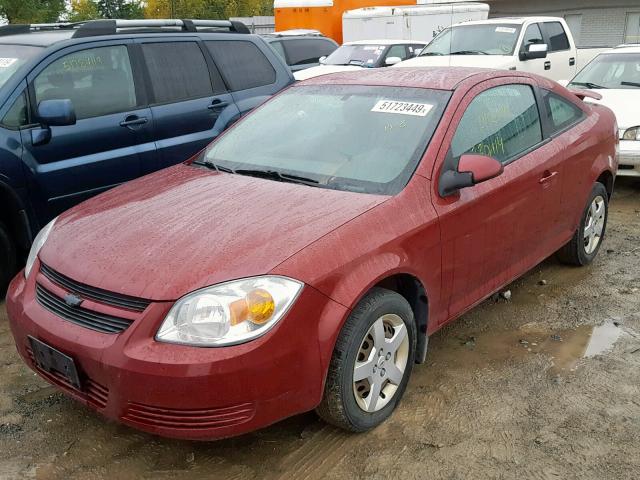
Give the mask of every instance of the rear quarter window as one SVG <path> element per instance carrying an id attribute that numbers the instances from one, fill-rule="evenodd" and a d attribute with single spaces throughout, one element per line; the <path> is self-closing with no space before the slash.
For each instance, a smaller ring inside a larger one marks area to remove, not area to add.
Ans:
<path id="1" fill-rule="evenodd" d="M 318 63 L 320 57 L 330 55 L 337 47 L 332 43 L 326 40 L 320 39 L 297 39 L 284 42 L 284 46 L 287 52 L 289 61 L 289 65 L 301 65 L 309 63 Z"/>
<path id="2" fill-rule="evenodd" d="M 582 120 L 584 116 L 584 112 L 578 107 L 571 102 L 547 90 L 543 90 L 543 94 L 546 111 L 547 120 L 552 129 L 551 134 L 557 133 L 562 131 L 574 124 Z"/>
<path id="3" fill-rule="evenodd" d="M 276 83 L 276 72 L 272 65 L 259 48 L 253 42 L 238 40 L 213 40 L 204 42 L 212 55 L 217 66 L 233 91 L 243 90 Z"/>

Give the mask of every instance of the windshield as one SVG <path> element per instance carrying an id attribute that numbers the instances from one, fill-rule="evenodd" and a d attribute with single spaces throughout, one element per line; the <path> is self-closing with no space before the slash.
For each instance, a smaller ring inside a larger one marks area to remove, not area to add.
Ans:
<path id="1" fill-rule="evenodd" d="M 0 44 L 0 87 L 2 87 L 11 77 L 19 67 L 41 50 L 41 47 L 28 46 L 20 45 Z"/>
<path id="2" fill-rule="evenodd" d="M 450 92 L 433 90 L 408 88 L 335 85 L 312 85 L 290 88 L 253 112 L 215 142 L 210 145 L 198 162 L 216 166 L 221 170 L 255 175 L 257 171 L 279 175 L 261 175 L 279 181 L 305 180 L 299 182 L 318 187 L 391 195 L 399 192 L 408 182 L 428 144 L 450 96 Z"/>
<path id="3" fill-rule="evenodd" d="M 367 67 L 373 67 L 379 60 L 387 46 L 378 44 L 362 45 L 345 45 L 341 46 L 325 59 L 324 64 L 329 65 L 353 65 Z"/>
<path id="4" fill-rule="evenodd" d="M 640 88 L 640 53 L 611 53 L 599 55 L 580 72 L 574 78 L 568 86 L 585 87 L 592 89 L 604 88 L 609 89 L 635 89 Z"/>
<path id="5" fill-rule="evenodd" d="M 437 55 L 463 55 L 467 54 L 492 55 L 512 55 L 514 51 L 520 30 L 520 25 L 514 24 L 492 24 L 462 25 L 448 28 L 444 30 L 429 43 L 421 52 L 420 56 Z"/>

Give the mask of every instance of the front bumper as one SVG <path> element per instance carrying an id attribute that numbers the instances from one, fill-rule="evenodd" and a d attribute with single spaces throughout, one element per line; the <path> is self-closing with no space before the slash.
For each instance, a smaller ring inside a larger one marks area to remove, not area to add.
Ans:
<path id="1" fill-rule="evenodd" d="M 620 140 L 619 163 L 617 175 L 624 176 L 640 177 L 640 141 L 626 140 Z"/>
<path id="2" fill-rule="evenodd" d="M 120 334 L 99 333 L 61 319 L 40 305 L 35 296 L 35 282 L 45 281 L 34 265 L 34 272 L 27 282 L 21 274 L 10 285 L 7 300 L 7 307 L 11 328 L 19 353 L 30 368 L 72 397 L 112 419 L 151 433 L 178 438 L 208 440 L 234 436 L 260 428 L 292 415 L 314 409 L 321 399 L 326 368 L 321 359 L 319 343 L 319 327 L 324 320 L 339 324 L 347 310 L 311 287 L 306 286 L 290 312 L 267 334 L 251 342 L 234 346 L 214 348 L 200 348 L 156 342 L 153 338 L 160 324 L 171 307 L 171 303 L 151 303 L 133 324 Z M 83 389 L 76 390 L 60 376 L 43 371 L 35 364 L 27 336 L 32 336 L 73 358 L 80 373 Z"/>

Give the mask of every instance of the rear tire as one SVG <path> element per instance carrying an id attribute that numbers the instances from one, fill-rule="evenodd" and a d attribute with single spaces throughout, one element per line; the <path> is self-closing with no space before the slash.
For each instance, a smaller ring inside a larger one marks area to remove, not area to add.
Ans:
<path id="1" fill-rule="evenodd" d="M 4 224 L 0 222 L 0 301 L 4 300 L 7 288 L 10 281 L 16 271 L 17 259 L 15 247 L 7 229 Z"/>
<path id="2" fill-rule="evenodd" d="M 329 423 L 349 431 L 362 432 L 377 426 L 389 417 L 398 404 L 406 388 L 414 362 L 417 332 L 412 309 L 404 297 L 392 291 L 376 287 L 367 294 L 350 314 L 339 335 L 328 371 L 323 398 L 316 410 L 319 416 Z"/>
<path id="3" fill-rule="evenodd" d="M 590 264 L 597 255 L 604 239 L 608 217 L 608 194 L 604 185 L 600 183 L 595 183 L 584 210 L 580 224 L 571 240 L 556 253 L 561 262 L 572 265 L 583 266 Z"/>

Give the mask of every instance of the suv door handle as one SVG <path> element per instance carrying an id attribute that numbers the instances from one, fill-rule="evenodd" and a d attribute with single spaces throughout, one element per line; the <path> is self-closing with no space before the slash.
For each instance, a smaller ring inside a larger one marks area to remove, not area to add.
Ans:
<path id="1" fill-rule="evenodd" d="M 546 70 L 550 70 L 551 66 L 551 62 L 550 61 L 546 61 L 544 64 L 544 69 Z"/>
<path id="2" fill-rule="evenodd" d="M 123 121 L 119 123 L 120 126 L 129 128 L 145 124 L 149 121 L 146 117 L 139 117 L 136 115 L 127 115 Z"/>
<path id="3" fill-rule="evenodd" d="M 545 170 L 544 175 L 539 181 L 540 184 L 543 184 L 549 181 L 557 175 L 559 173 L 556 171 L 552 172 L 548 171 L 546 171 Z"/>
<path id="4" fill-rule="evenodd" d="M 210 110 L 214 110 L 218 109 L 223 108 L 229 105 L 229 102 L 218 99 L 214 99 L 211 104 L 207 107 Z"/>

